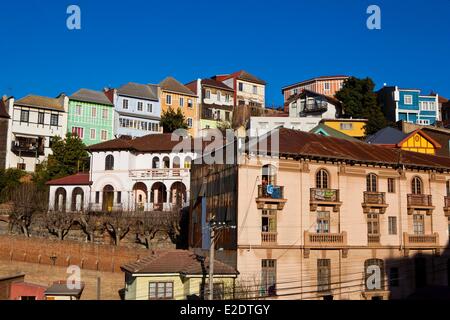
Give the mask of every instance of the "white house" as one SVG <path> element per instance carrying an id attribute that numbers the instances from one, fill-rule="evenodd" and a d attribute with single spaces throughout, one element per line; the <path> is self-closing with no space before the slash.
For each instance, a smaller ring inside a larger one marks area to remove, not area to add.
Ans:
<path id="1" fill-rule="evenodd" d="M 199 143 L 198 147 L 191 137 L 173 141 L 171 134 L 151 134 L 146 136 L 135 139 L 124 137 L 91 146 L 87 149 L 92 154 L 89 174 L 80 174 L 47 182 L 50 187 L 49 210 L 78 211 L 84 210 L 95 211 L 154 211 L 169 211 L 175 208 L 181 208 L 187 206 L 190 187 L 190 173 L 191 161 L 197 158 L 199 154 L 193 150 L 201 152 L 203 144 Z M 180 149 L 180 142 L 184 147 Z"/>
<path id="2" fill-rule="evenodd" d="M 10 124 L 8 130 L 8 136 L 6 162 L 6 168 L 18 168 L 26 171 L 33 172 L 37 164 L 42 163 L 51 152 L 51 141 L 54 136 L 64 137 L 67 131 L 67 115 L 69 98 L 66 95 L 62 94 L 56 98 L 52 98 L 33 95 L 30 95 L 15 101 L 13 97 L 8 100 L 8 112 L 10 116 Z"/>

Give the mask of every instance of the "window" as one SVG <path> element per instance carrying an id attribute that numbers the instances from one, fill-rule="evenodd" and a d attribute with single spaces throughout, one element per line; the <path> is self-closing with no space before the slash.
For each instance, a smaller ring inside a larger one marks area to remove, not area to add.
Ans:
<path id="1" fill-rule="evenodd" d="M 223 300 L 224 298 L 224 284 L 222 283 L 213 283 L 213 300 Z M 203 284 L 202 282 L 200 285 L 200 295 L 207 299 L 209 298 L 209 281 L 207 281 L 207 282 Z"/>
<path id="2" fill-rule="evenodd" d="M 322 189 L 326 189 L 329 187 L 329 183 L 328 173 L 326 170 L 322 169 L 320 169 L 316 174 L 316 188 Z"/>
<path id="3" fill-rule="evenodd" d="M 173 282 L 149 282 L 149 299 L 152 300 L 156 300 L 173 299 Z"/>
<path id="4" fill-rule="evenodd" d="M 184 107 L 184 99 L 185 98 L 181 97 L 179 99 L 179 105 L 180 107 Z"/>
<path id="5" fill-rule="evenodd" d="M 369 192 L 377 192 L 377 175 L 371 173 L 367 175 L 366 180 L 366 191 Z"/>
<path id="6" fill-rule="evenodd" d="M 38 124 L 44 124 L 45 114 L 44 112 L 39 112 L 38 115 Z"/>
<path id="7" fill-rule="evenodd" d="M 192 128 L 193 124 L 193 119 L 191 118 L 187 118 L 187 120 L 188 128 Z"/>
<path id="8" fill-rule="evenodd" d="M 422 185 L 422 180 L 418 177 L 414 177 L 412 180 L 412 193 L 415 194 L 422 194 L 423 190 Z"/>
<path id="9" fill-rule="evenodd" d="M 82 114 L 82 106 L 78 104 L 75 106 L 75 113 L 77 116 L 81 116 Z"/>
<path id="10" fill-rule="evenodd" d="M 417 235 L 423 235 L 424 233 L 424 215 L 422 214 L 414 214 L 413 217 L 413 226 L 414 234 Z"/>
<path id="11" fill-rule="evenodd" d="M 329 82 L 324 82 L 323 86 L 324 84 L 324 91 L 330 91 L 330 88 L 331 86 Z"/>
<path id="12" fill-rule="evenodd" d="M 397 217 L 390 216 L 389 218 L 388 216 L 388 225 L 389 235 L 396 235 L 397 233 Z"/>
<path id="13" fill-rule="evenodd" d="M 262 210 L 262 227 L 261 232 L 266 232 L 275 233 L 277 232 L 276 221 L 276 215 L 277 211 L 275 210 Z"/>
<path id="14" fill-rule="evenodd" d="M 391 267 L 389 271 L 389 286 L 392 287 L 399 287 L 399 278 L 400 280 L 399 273 L 399 268 L 397 267 Z"/>
<path id="15" fill-rule="evenodd" d="M 84 128 L 78 127 L 72 127 L 72 134 L 76 134 L 80 139 L 83 139 L 84 137 Z"/>
<path id="16" fill-rule="evenodd" d="M 96 138 L 96 129 L 90 129 L 90 138 L 91 140 L 95 140 Z"/>
<path id="17" fill-rule="evenodd" d="M 368 213 L 367 216 L 368 234 L 370 236 L 375 236 L 379 235 L 379 215 L 376 213 Z"/>
<path id="18" fill-rule="evenodd" d="M 206 90 L 205 93 L 205 97 L 206 99 L 210 99 L 211 93 L 211 91 L 210 90 Z"/>
<path id="19" fill-rule="evenodd" d="M 123 109 L 128 109 L 128 107 L 129 101 L 127 99 L 123 99 Z"/>
<path id="20" fill-rule="evenodd" d="M 240 82 L 238 84 L 238 89 L 239 91 L 243 91 L 243 84 L 244 83 Z"/>
<path id="21" fill-rule="evenodd" d="M 413 104 L 413 100 L 412 95 L 404 95 L 404 104 L 407 105 L 411 105 Z"/>
<path id="22" fill-rule="evenodd" d="M 393 178 L 389 178 L 387 179 L 388 185 L 388 193 L 395 193 L 395 179 Z"/>
<path id="23" fill-rule="evenodd" d="M 147 105 L 147 112 L 152 113 L 153 111 L 152 105 L 153 104 L 149 103 Z"/>
<path id="24" fill-rule="evenodd" d="M 114 170 L 114 159 L 113 155 L 107 155 L 105 159 L 105 170 L 107 171 Z"/>
<path id="25" fill-rule="evenodd" d="M 318 211 L 317 214 L 317 223 L 316 232 L 321 234 L 330 232 L 330 213 L 327 211 Z"/>
<path id="26" fill-rule="evenodd" d="M 25 171 L 26 169 L 26 164 L 24 163 L 17 163 L 17 168 L 18 170 L 22 170 Z"/>
<path id="27" fill-rule="evenodd" d="M 317 282 L 318 288 L 316 289 L 320 292 L 325 292 L 330 291 L 331 277 L 331 263 L 330 259 L 318 259 L 317 262 Z"/>
<path id="28" fill-rule="evenodd" d="M 121 191 L 118 191 L 117 194 L 117 201 L 115 201 L 119 204 L 121 204 L 122 200 L 121 202 Z"/>
<path id="29" fill-rule="evenodd" d="M 137 110 L 139 111 L 143 111 L 143 102 L 138 102 L 137 105 Z"/>
<path id="30" fill-rule="evenodd" d="M 92 118 L 96 118 L 97 114 L 97 110 L 94 106 L 91 110 Z"/>
<path id="31" fill-rule="evenodd" d="M 104 130 L 101 130 L 101 140 L 104 141 L 108 140 L 108 131 Z"/>
<path id="32" fill-rule="evenodd" d="M 225 96 L 225 102 L 229 102 L 230 100 L 230 96 L 231 95 L 227 94 Z"/>
<path id="33" fill-rule="evenodd" d="M 257 94 L 257 86 L 255 85 L 253 85 L 253 94 Z"/>
<path id="34" fill-rule="evenodd" d="M 107 118 L 108 120 L 108 108 L 107 110 L 106 108 L 102 110 L 102 118 L 106 120 Z"/>
<path id="35" fill-rule="evenodd" d="M 225 119 L 226 121 L 230 121 L 230 113 L 231 112 L 227 111 L 225 113 Z"/>
<path id="36" fill-rule="evenodd" d="M 190 157 L 186 157 L 184 161 L 184 167 L 185 169 L 189 169 L 191 168 L 191 164 L 192 160 Z"/>
<path id="37" fill-rule="evenodd" d="M 27 110 L 21 110 L 20 119 L 21 122 L 25 122 L 28 123 L 29 121 L 29 111 Z"/>
<path id="38" fill-rule="evenodd" d="M 239 100 L 238 103 L 238 105 L 245 105 L 245 101 L 243 100 Z"/>
<path id="39" fill-rule="evenodd" d="M 187 103 L 188 108 L 193 108 L 193 103 L 192 99 L 188 99 L 188 105 Z"/>
<path id="40" fill-rule="evenodd" d="M 51 114 L 50 123 L 51 126 L 58 126 L 58 122 L 59 118 L 58 114 Z"/>
<path id="41" fill-rule="evenodd" d="M 276 181 L 277 171 L 276 167 L 272 165 L 264 165 L 262 168 L 262 182 L 263 186 L 266 185 L 270 184 L 272 185 L 276 185 Z"/>
<path id="42" fill-rule="evenodd" d="M 353 124 L 351 123 L 341 123 L 340 125 L 340 129 L 343 130 L 352 130 L 353 128 Z"/>
<path id="43" fill-rule="evenodd" d="M 298 92 L 298 88 L 296 88 L 292 90 L 292 95 L 296 95 Z"/>
<path id="44" fill-rule="evenodd" d="M 217 91 L 217 101 L 220 102 L 221 100 L 221 95 L 220 91 Z"/>
<path id="45" fill-rule="evenodd" d="M 95 196 L 95 202 L 97 205 L 100 201 L 100 192 L 98 191 L 96 191 Z"/>
<path id="46" fill-rule="evenodd" d="M 167 105 L 171 105 L 172 103 L 172 96 L 169 94 L 167 94 L 166 97 L 166 103 Z"/>
<path id="47" fill-rule="evenodd" d="M 276 294 L 276 260 L 272 259 L 263 259 L 261 265 L 262 265 L 261 284 L 261 295 L 264 296 L 275 296 Z"/>

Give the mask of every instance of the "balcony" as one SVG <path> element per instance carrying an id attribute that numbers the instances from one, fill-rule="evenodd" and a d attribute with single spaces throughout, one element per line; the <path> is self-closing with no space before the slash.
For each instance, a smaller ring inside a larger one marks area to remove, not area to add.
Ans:
<path id="1" fill-rule="evenodd" d="M 362 204 L 363 209 L 364 213 L 369 213 L 371 209 L 379 209 L 379 213 L 383 214 L 388 206 L 386 203 L 385 196 L 385 192 L 364 192 L 364 200 Z"/>
<path id="2" fill-rule="evenodd" d="M 369 234 L 368 237 L 368 245 L 376 245 L 380 244 L 380 235 L 378 234 Z"/>
<path id="3" fill-rule="evenodd" d="M 307 103 L 303 105 L 304 107 L 302 111 L 304 113 L 322 113 L 327 111 L 328 109 L 328 105 L 326 101 L 316 101 L 312 103 Z"/>
<path id="4" fill-rule="evenodd" d="M 446 196 L 444 198 L 444 212 L 446 217 L 450 217 L 450 197 Z"/>
<path id="5" fill-rule="evenodd" d="M 129 177 L 133 179 L 147 179 L 151 180 L 154 179 L 158 180 L 163 179 L 170 179 L 179 180 L 182 178 L 189 177 L 190 169 L 180 168 L 167 168 L 163 169 L 158 169 L 136 170 L 129 170 Z"/>
<path id="6" fill-rule="evenodd" d="M 316 248 L 341 248 L 347 246 L 347 236 L 346 232 L 336 233 L 313 233 L 305 231 L 304 235 L 304 239 L 305 247 Z"/>
<path id="7" fill-rule="evenodd" d="M 277 232 L 263 232 L 262 231 L 261 236 L 262 245 L 266 245 L 275 244 L 277 243 Z"/>
<path id="8" fill-rule="evenodd" d="M 276 210 L 283 210 L 284 206 L 287 201 L 284 197 L 284 186 L 269 185 L 258 185 L 258 196 L 256 200 L 258 209 L 268 209 L 272 205 L 276 205 Z"/>
<path id="9" fill-rule="evenodd" d="M 431 195 L 421 194 L 408 194 L 407 197 L 407 208 L 408 214 L 412 214 L 416 210 L 423 210 L 427 211 L 427 214 L 432 214 L 432 213 L 435 208 L 432 204 L 432 197 Z"/>
<path id="10" fill-rule="evenodd" d="M 411 234 L 405 233 L 403 234 L 404 240 L 404 245 L 405 249 L 436 249 L 439 245 L 439 235 L 438 233 L 418 235 L 416 234 Z"/>
<path id="11" fill-rule="evenodd" d="M 36 157 L 43 156 L 44 154 L 44 147 L 43 145 L 39 146 L 35 145 L 30 145 L 18 144 L 16 140 L 12 142 L 11 150 L 13 153 L 20 157 L 20 156 L 25 157 Z"/>
<path id="12" fill-rule="evenodd" d="M 312 188 L 310 191 L 310 211 L 316 211 L 318 206 L 333 206 L 333 211 L 337 212 L 342 204 L 339 200 L 339 190 L 335 189 L 325 189 Z"/>

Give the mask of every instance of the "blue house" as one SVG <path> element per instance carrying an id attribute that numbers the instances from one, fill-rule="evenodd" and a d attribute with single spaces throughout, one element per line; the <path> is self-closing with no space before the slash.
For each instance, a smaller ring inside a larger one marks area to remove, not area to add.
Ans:
<path id="1" fill-rule="evenodd" d="M 388 120 L 394 122 L 402 120 L 404 121 L 421 125 L 434 125 L 436 121 L 440 121 L 440 113 L 438 109 L 438 94 L 427 95 L 423 95 L 419 89 L 403 89 L 396 86 L 385 86 L 377 92 L 378 100 L 382 110 Z"/>

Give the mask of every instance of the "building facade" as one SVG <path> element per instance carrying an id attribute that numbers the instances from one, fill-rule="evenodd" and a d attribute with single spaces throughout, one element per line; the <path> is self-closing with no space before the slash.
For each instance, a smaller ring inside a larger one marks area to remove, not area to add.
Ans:
<path id="1" fill-rule="evenodd" d="M 367 123 L 367 119 L 323 119 L 319 122 L 333 129 L 341 132 L 349 136 L 360 139 L 364 138 L 366 136 L 365 131 L 365 126 Z"/>
<path id="2" fill-rule="evenodd" d="M 255 289 L 253 295 L 269 299 L 392 299 L 405 298 L 415 291 L 428 285 L 445 286 L 450 284 L 450 255 L 447 249 L 450 229 L 449 204 L 450 160 L 446 158 L 393 149 L 286 129 L 279 129 L 278 150 L 271 150 L 271 140 L 261 142 L 260 154 L 246 151 L 239 164 L 217 165 L 212 169 L 210 165 L 194 164 L 192 168 L 190 231 L 190 247 L 200 252 L 208 248 L 209 221 L 213 215 L 216 221 L 226 221 L 237 228 L 224 231 L 218 243 L 216 257 L 237 267 L 239 283 L 251 283 Z"/>
<path id="3" fill-rule="evenodd" d="M 52 98 L 30 95 L 15 101 L 13 97 L 8 100 L 8 108 L 11 118 L 8 130 L 8 141 L 6 163 L 6 168 L 18 168 L 26 171 L 33 172 L 36 166 L 46 159 L 51 152 L 51 142 L 53 137 L 58 136 L 64 138 L 67 131 L 67 117 L 69 98 L 63 94 L 56 98 Z"/>
<path id="4" fill-rule="evenodd" d="M 2 97 L 0 101 L 0 169 L 6 169 L 6 159 L 8 143 L 8 130 L 10 123 L 10 117 L 7 109 L 8 105 L 8 101 L 7 97 Z"/>
<path id="5" fill-rule="evenodd" d="M 174 111 L 181 110 L 185 117 L 188 125 L 188 131 L 191 136 L 196 136 L 199 129 L 200 119 L 200 111 L 196 94 L 192 90 L 185 86 L 175 79 L 171 77 L 166 77 L 160 84 L 161 90 L 160 97 L 162 109 L 163 112 L 167 111 L 170 106 Z"/>
<path id="6" fill-rule="evenodd" d="M 114 105 L 115 110 L 114 121 L 114 135 L 118 137 L 122 136 L 141 137 L 149 134 L 153 134 L 162 132 L 160 125 L 161 108 L 159 100 L 159 89 L 157 85 L 148 84 L 148 85 L 139 84 L 130 82 L 116 89 L 106 89 L 105 94 Z"/>
<path id="7" fill-rule="evenodd" d="M 87 146 L 109 140 L 113 139 L 114 135 L 114 106 L 105 94 L 104 92 L 85 89 L 80 89 L 69 97 L 68 123 L 67 128 L 68 131 L 78 135 Z"/>
<path id="8" fill-rule="evenodd" d="M 382 110 L 388 120 L 393 122 L 402 121 L 423 125 L 434 125 L 438 121 L 440 121 L 440 111 L 438 110 L 439 102 L 439 97 L 437 94 L 425 95 L 421 94 L 421 90 L 417 89 L 403 89 L 396 86 L 385 86 L 377 92 L 378 100 Z"/>

